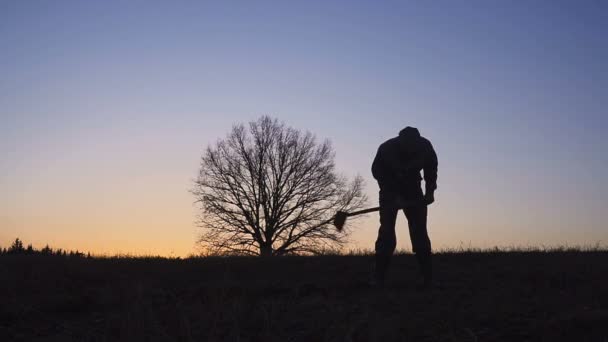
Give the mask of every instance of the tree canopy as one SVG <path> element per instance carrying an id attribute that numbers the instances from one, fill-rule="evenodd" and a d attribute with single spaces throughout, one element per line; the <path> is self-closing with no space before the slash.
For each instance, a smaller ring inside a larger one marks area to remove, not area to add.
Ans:
<path id="1" fill-rule="evenodd" d="M 208 147 L 202 156 L 199 174 L 192 191 L 200 205 L 201 213 L 199 223 L 203 230 L 200 239 L 201 245 L 211 254 L 227 254 L 272 256 L 290 254 L 314 254 L 341 247 L 345 242 L 349 231 L 338 232 L 331 225 L 331 220 L 338 210 L 348 211 L 360 208 L 366 202 L 362 178 L 358 176 L 350 180 L 336 172 L 333 149 L 328 139 L 319 144 L 314 135 L 308 132 L 301 132 L 267 116 L 247 124 L 236 124 L 225 138 Z"/>

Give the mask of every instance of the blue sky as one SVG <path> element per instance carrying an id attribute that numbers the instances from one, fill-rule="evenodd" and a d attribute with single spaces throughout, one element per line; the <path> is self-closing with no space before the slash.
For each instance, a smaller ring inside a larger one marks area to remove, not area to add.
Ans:
<path id="1" fill-rule="evenodd" d="M 436 2 L 370 1 L 243 2 L 66 1 L 9 1 L 0 3 L 0 154 L 0 246 L 17 237 L 36 243 L 111 253 L 187 254 L 192 251 L 197 232 L 192 196 L 188 193 L 203 148 L 226 134 L 233 123 L 253 120 L 265 113 L 334 142 L 338 169 L 348 175 L 362 174 L 372 203 L 377 200 L 377 189 L 369 167 L 378 145 L 407 125 L 415 126 L 433 142 L 440 158 L 438 200 L 430 211 L 430 234 L 436 247 L 509 245 L 606 244 L 608 236 L 604 215 L 608 202 L 608 159 L 606 135 L 608 128 L 608 5 L 600 1 L 440 1 Z M 372 215 L 359 222 L 353 237 L 352 247 L 372 248 L 378 219 Z M 407 229 L 399 218 L 399 248 L 409 248 Z"/>

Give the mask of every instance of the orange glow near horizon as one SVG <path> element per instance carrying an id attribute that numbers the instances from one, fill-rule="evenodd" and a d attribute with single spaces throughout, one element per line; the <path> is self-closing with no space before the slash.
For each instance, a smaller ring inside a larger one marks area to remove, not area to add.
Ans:
<path id="1" fill-rule="evenodd" d="M 2 217 L 0 223 L 3 228 L 0 232 L 0 246 L 8 247 L 13 240 L 18 237 L 27 244 L 32 243 L 35 248 L 42 248 L 47 244 L 52 247 L 87 252 L 98 255 L 157 255 L 171 257 L 195 255 L 200 251 L 195 242 L 200 229 L 195 226 L 196 211 L 190 193 L 174 191 L 158 198 L 118 196 L 116 201 L 103 203 L 99 206 L 89 205 L 82 206 L 78 212 L 72 213 L 69 209 L 78 205 L 78 198 L 49 201 L 48 205 L 38 207 L 35 215 L 28 215 L 24 209 L 20 216 Z M 446 248 L 472 247 L 487 248 L 496 246 L 511 247 L 573 245 L 592 245 L 596 243 L 587 237 L 576 236 L 576 232 L 565 232 L 563 236 L 548 243 L 541 232 L 534 234 L 533 223 L 519 227 L 509 224 L 487 223 L 485 231 L 471 221 L 470 227 L 465 217 L 452 216 L 450 212 L 459 209 L 443 199 L 439 191 L 438 202 L 430 208 L 429 230 L 435 250 Z M 370 214 L 360 220 L 348 221 L 352 230 L 351 241 L 344 250 L 372 250 L 377 228 L 377 214 Z M 402 215 L 398 216 L 397 226 L 398 250 L 411 250 L 406 222 Z M 527 240 L 517 237 L 527 230 Z M 41 203 L 47 199 L 40 198 Z"/>

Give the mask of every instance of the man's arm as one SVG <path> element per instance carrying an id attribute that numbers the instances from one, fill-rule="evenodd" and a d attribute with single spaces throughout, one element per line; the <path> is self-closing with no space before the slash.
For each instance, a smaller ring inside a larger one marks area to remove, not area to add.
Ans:
<path id="1" fill-rule="evenodd" d="M 437 187 L 437 179 L 438 159 L 435 151 L 431 143 L 427 140 L 425 144 L 425 154 L 424 158 L 425 162 L 423 167 L 425 184 L 425 195 L 427 199 L 428 205 L 434 201 L 434 192 Z"/>
<path id="2" fill-rule="evenodd" d="M 372 164 L 372 169 L 371 167 L 373 177 L 380 183 L 386 178 L 385 175 L 386 171 L 385 168 L 382 158 L 381 153 L 381 148 L 378 148 L 376 155 Z"/>
<path id="3" fill-rule="evenodd" d="M 385 188 L 387 189 L 399 183 L 395 176 L 395 171 L 386 155 L 386 146 L 382 145 L 378 148 L 376 155 L 372 164 L 372 173 L 373 177 L 377 180 L 379 185 L 381 189 Z"/>

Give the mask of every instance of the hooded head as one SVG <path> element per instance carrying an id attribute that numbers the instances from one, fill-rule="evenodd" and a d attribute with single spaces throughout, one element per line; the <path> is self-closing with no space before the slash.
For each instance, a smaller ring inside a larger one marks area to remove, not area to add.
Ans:
<path id="1" fill-rule="evenodd" d="M 417 141 L 420 137 L 420 134 L 417 128 L 416 128 L 408 126 L 406 128 L 402 129 L 399 133 L 399 137 L 400 141 L 407 142 L 413 142 Z"/>
<path id="2" fill-rule="evenodd" d="M 417 128 L 408 126 L 399 132 L 399 137 L 398 135 L 400 146 L 405 150 L 413 150 L 420 140 L 420 134 Z"/>

